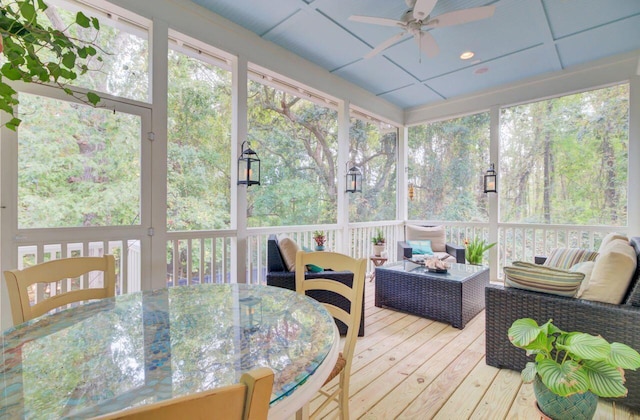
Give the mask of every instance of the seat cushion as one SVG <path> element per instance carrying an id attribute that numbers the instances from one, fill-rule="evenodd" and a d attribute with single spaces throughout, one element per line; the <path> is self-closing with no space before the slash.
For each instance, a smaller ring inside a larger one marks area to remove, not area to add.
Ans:
<path id="1" fill-rule="evenodd" d="M 406 241 L 425 240 L 431 240 L 431 249 L 435 252 L 446 252 L 445 228 L 443 226 L 425 227 L 413 225 L 406 225 Z"/>
<path id="2" fill-rule="evenodd" d="M 552 250 L 549 256 L 543 265 L 551 267 L 565 269 L 567 270 L 576 264 L 586 261 L 594 261 L 598 255 L 597 252 L 579 248 L 557 248 Z"/>
<path id="3" fill-rule="evenodd" d="M 583 273 L 575 272 L 523 262 L 514 262 L 512 266 L 504 268 L 505 276 L 505 286 L 534 291 L 572 297 L 576 294 L 585 276 Z"/>
<path id="4" fill-rule="evenodd" d="M 628 288 L 635 270 L 637 262 L 637 257 L 633 248 L 626 240 L 618 239 L 614 239 L 608 243 L 603 251 L 598 257 L 595 262 L 589 283 L 583 292 L 580 298 L 589 300 L 615 304 L 621 304 Z"/>

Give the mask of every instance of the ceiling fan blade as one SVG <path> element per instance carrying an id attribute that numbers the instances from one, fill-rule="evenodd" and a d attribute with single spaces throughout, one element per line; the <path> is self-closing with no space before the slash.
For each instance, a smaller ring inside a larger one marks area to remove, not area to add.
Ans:
<path id="1" fill-rule="evenodd" d="M 404 22 L 388 18 L 374 17 L 355 15 L 353 15 L 348 18 L 349 20 L 364 23 L 374 24 L 386 26 L 405 26 Z"/>
<path id="2" fill-rule="evenodd" d="M 438 0 L 416 0 L 415 4 L 413 8 L 413 17 L 417 20 L 422 20 L 427 18 L 432 11 L 436 4 Z"/>
<path id="3" fill-rule="evenodd" d="M 436 28 L 449 26 L 471 22 L 491 17 L 495 11 L 495 5 L 489 5 L 491 6 L 486 6 L 461 10 L 442 14 L 432 19 L 425 23 L 425 26 Z"/>
<path id="4" fill-rule="evenodd" d="M 388 48 L 394 44 L 403 37 L 406 33 L 407 32 L 401 32 L 390 38 L 385 41 L 377 46 L 370 52 L 363 57 L 366 59 L 373 57 L 382 51 Z"/>
<path id="5" fill-rule="evenodd" d="M 433 58 L 439 54 L 439 48 L 435 39 L 429 32 L 425 31 L 420 31 L 414 35 L 414 39 L 418 44 L 420 48 L 429 58 Z"/>

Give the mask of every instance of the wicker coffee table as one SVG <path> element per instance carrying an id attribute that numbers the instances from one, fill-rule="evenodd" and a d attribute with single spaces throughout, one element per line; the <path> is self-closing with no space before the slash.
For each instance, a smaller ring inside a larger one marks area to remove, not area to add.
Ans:
<path id="1" fill-rule="evenodd" d="M 376 268 L 375 301 L 375 306 L 393 309 L 436 320 L 446 322 L 457 328 L 461 329 L 476 315 L 485 308 L 485 296 L 484 289 L 489 283 L 489 271 L 488 267 L 462 264 L 452 264 L 447 273 L 438 273 L 430 272 L 423 266 L 407 261 L 402 261 Z"/>

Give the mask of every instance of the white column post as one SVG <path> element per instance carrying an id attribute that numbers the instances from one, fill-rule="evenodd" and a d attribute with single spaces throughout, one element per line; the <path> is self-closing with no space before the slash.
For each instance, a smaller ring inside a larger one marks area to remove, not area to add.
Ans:
<path id="1" fill-rule="evenodd" d="M 501 192 L 499 152 L 499 121 L 500 107 L 492 107 L 490 111 L 490 163 L 494 163 L 497 176 L 497 193 L 488 193 L 489 233 L 489 243 L 498 242 L 499 234 L 498 226 L 499 222 L 499 195 Z M 497 281 L 498 277 L 498 271 L 499 249 L 502 244 L 498 244 L 489 250 L 490 281 Z"/>
<path id="2" fill-rule="evenodd" d="M 350 127 L 350 101 L 339 101 L 338 110 L 338 133 L 337 172 L 338 176 L 337 189 L 337 222 L 339 229 L 340 235 L 337 252 L 342 252 L 348 255 L 351 255 L 349 243 L 349 193 L 346 193 L 346 166 L 349 159 L 350 145 L 349 133 Z"/>
<path id="3" fill-rule="evenodd" d="M 628 199 L 627 216 L 628 232 L 629 236 L 640 236 L 640 189 L 635 183 L 640 177 L 640 59 L 638 63 L 637 75 L 630 77 L 629 126 L 629 148 L 628 157 L 629 161 L 627 189 Z"/>
<path id="4" fill-rule="evenodd" d="M 247 138 L 248 124 L 247 114 L 248 76 L 248 65 L 246 57 L 239 56 L 232 62 L 232 115 L 231 166 L 230 170 L 231 176 L 231 205 L 232 225 L 237 231 L 235 248 L 232 245 L 231 272 L 239 283 L 247 283 L 247 278 L 247 209 L 247 186 L 237 184 L 238 179 L 237 168 L 237 159 L 240 155 L 242 142 Z"/>

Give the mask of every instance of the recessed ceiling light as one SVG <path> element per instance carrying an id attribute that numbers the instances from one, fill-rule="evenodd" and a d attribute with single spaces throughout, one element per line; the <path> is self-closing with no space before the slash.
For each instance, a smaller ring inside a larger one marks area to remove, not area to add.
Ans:
<path id="1" fill-rule="evenodd" d="M 463 52 L 460 56 L 460 59 L 465 60 L 471 59 L 475 55 L 474 52 L 470 51 L 465 51 L 467 52 Z"/>

